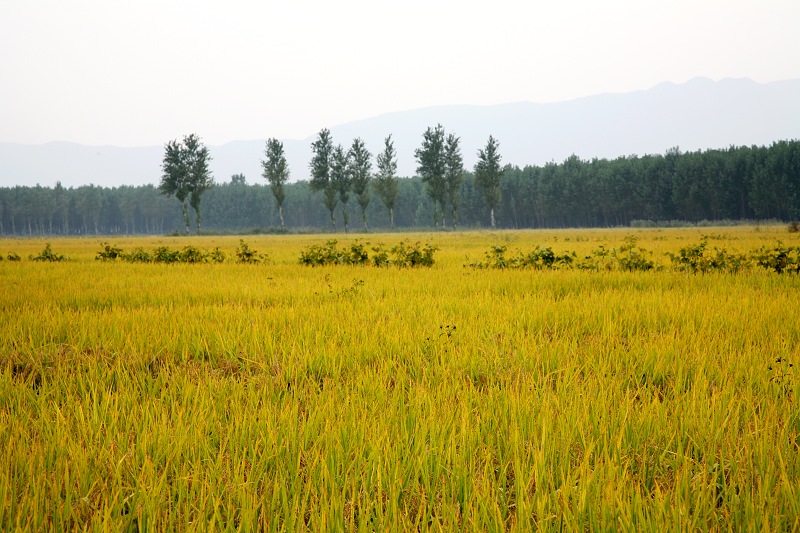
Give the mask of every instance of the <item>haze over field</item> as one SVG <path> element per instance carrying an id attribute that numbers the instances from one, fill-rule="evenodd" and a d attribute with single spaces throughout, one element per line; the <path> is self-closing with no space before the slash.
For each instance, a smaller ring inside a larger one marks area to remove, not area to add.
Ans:
<path id="1" fill-rule="evenodd" d="M 792 0 L 656 3 L 622 0 L 599 3 L 583 0 L 542 5 L 503 0 L 492 3 L 411 0 L 400 5 L 361 0 L 292 2 L 142 2 L 123 4 L 83 0 L 68 3 L 46 0 L 35 2 L 5 2 L 0 11 L 0 186 L 62 183 L 114 185 L 157 182 L 163 143 L 196 132 L 213 150 L 215 176 L 220 182 L 241 171 L 254 183 L 265 138 L 285 139 L 294 179 L 305 179 L 309 139 L 324 127 L 332 128 L 336 142 L 348 144 L 354 135 L 363 136 L 373 151 L 387 133 L 396 135 L 401 175 L 413 173 L 413 152 L 425 127 L 440 123 L 462 137 L 466 165 L 491 133 L 500 139 L 505 161 L 519 165 L 558 161 L 572 153 L 588 158 L 663 151 L 673 145 L 691 149 L 758 143 L 799 136 L 796 98 L 778 113 L 782 96 L 795 90 L 800 76 L 800 45 L 794 26 L 800 15 L 800 4 Z"/>

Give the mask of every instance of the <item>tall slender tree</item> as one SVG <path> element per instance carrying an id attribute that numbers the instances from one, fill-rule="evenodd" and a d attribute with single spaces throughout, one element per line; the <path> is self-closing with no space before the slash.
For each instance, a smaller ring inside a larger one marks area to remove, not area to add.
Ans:
<path id="1" fill-rule="evenodd" d="M 385 140 L 385 146 L 383 152 L 377 155 L 377 163 L 378 171 L 375 176 L 375 180 L 373 183 L 373 188 L 388 211 L 390 227 L 394 228 L 394 211 L 398 194 L 398 186 L 396 174 L 397 170 L 396 152 L 391 139 L 391 134 Z"/>
<path id="2" fill-rule="evenodd" d="M 353 142 L 352 146 L 349 152 L 349 171 L 353 193 L 355 194 L 360 208 L 362 221 L 365 231 L 368 231 L 367 211 L 366 211 L 371 199 L 370 190 L 371 172 L 372 168 L 371 159 L 371 154 L 366 148 L 363 141 L 357 137 Z"/>
<path id="3" fill-rule="evenodd" d="M 175 140 L 171 140 L 165 146 L 165 153 L 162 162 L 162 175 L 159 187 L 160 192 L 167 196 L 174 196 L 180 203 L 185 226 L 185 231 L 188 236 L 190 229 L 190 223 L 187 200 L 190 193 L 190 189 L 188 179 L 188 170 L 184 162 L 182 144 Z"/>
<path id="4" fill-rule="evenodd" d="M 334 213 L 339 200 L 338 196 L 338 192 L 331 178 L 331 172 L 333 149 L 333 143 L 329 129 L 322 129 L 319 133 L 317 139 L 312 144 L 312 148 L 313 156 L 310 165 L 311 174 L 312 178 L 310 184 L 311 189 L 316 192 L 323 191 L 323 202 L 330 215 L 330 220 L 331 226 L 335 231 L 336 225 Z"/>
<path id="5" fill-rule="evenodd" d="M 342 206 L 343 226 L 346 234 L 349 229 L 349 214 L 347 204 L 349 200 L 349 194 L 351 190 L 352 184 L 349 161 L 349 155 L 340 144 L 333 149 L 331 161 L 331 180 L 334 187 L 339 196 L 338 199 Z"/>
<path id="6" fill-rule="evenodd" d="M 278 139 L 270 138 L 266 143 L 265 153 L 266 159 L 261 161 L 263 171 L 262 175 L 268 182 L 278 208 L 281 226 L 285 230 L 284 212 L 282 207 L 285 199 L 285 193 L 284 186 L 290 174 L 284 152 L 283 144 Z"/>
<path id="7" fill-rule="evenodd" d="M 414 151 L 417 162 L 417 174 L 427 186 L 427 192 L 435 206 L 434 221 L 437 225 L 441 216 L 442 227 L 446 227 L 446 210 L 447 184 L 445 176 L 445 134 L 443 126 L 439 124 L 436 128 L 428 128 L 423 135 L 422 146 Z"/>
<path id="8" fill-rule="evenodd" d="M 451 219 L 454 230 L 458 222 L 458 213 L 460 205 L 461 195 L 461 189 L 464 179 L 463 159 L 461 154 L 460 145 L 460 138 L 453 134 L 449 134 L 446 139 L 444 160 L 445 158 L 445 177 L 448 203 L 451 210 Z"/>
<path id="9" fill-rule="evenodd" d="M 495 212 L 495 208 L 499 205 L 501 198 L 501 192 L 500 185 L 504 171 L 500 166 L 501 157 L 498 151 L 499 143 L 490 135 L 485 149 L 479 149 L 478 154 L 478 161 L 474 168 L 476 182 L 482 191 L 487 206 L 490 210 L 490 221 L 492 229 L 496 227 Z"/>
<path id="10" fill-rule="evenodd" d="M 196 231 L 199 233 L 201 229 L 201 208 L 200 210 L 202 196 L 206 191 L 214 186 L 214 182 L 209 167 L 210 158 L 208 148 L 201 143 L 200 138 L 192 134 L 184 138 L 185 155 L 189 178 L 190 193 L 189 202 L 195 212 Z"/>

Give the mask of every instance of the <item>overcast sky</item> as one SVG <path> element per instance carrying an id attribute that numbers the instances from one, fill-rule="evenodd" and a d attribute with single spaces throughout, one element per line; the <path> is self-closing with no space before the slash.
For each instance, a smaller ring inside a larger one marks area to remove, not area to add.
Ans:
<path id="1" fill-rule="evenodd" d="M 394 111 L 445 104 L 495 104 L 519 101 L 552 102 L 609 92 L 626 92 L 649 88 L 663 81 L 682 83 L 694 77 L 750 77 L 759 83 L 800 77 L 800 0 L 497 0 L 489 1 L 411 0 L 389 2 L 380 0 L 210 1 L 134 0 L 1 0 L 0 5 L 0 142 L 42 143 L 56 140 L 119 146 L 159 145 L 194 131 L 212 146 L 235 140 L 308 137 L 324 127 Z"/>

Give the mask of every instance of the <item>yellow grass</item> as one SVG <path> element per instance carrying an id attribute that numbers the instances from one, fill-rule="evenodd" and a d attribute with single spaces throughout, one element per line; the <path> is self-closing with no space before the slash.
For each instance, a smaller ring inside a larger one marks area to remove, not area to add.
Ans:
<path id="1" fill-rule="evenodd" d="M 69 530 L 382 530 L 727 530 L 800 528 L 800 421 L 795 368 L 800 350 L 799 277 L 754 269 L 737 274 L 695 275 L 671 271 L 613 272 L 469 269 L 493 244 L 528 252 L 536 244 L 583 255 L 603 244 L 613 248 L 633 234 L 659 265 L 670 265 L 664 254 L 701 240 L 737 252 L 800 240 L 780 227 L 666 230 L 581 230 L 333 236 L 345 245 L 357 238 L 392 246 L 402 239 L 439 246 L 432 269 L 407 269 L 340 266 L 313 268 L 297 264 L 301 250 L 330 236 L 252 236 L 243 240 L 272 259 L 268 265 L 209 264 L 187 265 L 104 263 L 93 260 L 103 240 L 127 249 L 190 245 L 233 253 L 240 237 L 50 239 L 53 250 L 71 258 L 58 264 L 27 261 L 44 248 L 45 240 L 0 240 L 0 253 L 18 252 L 23 262 L 0 261 L 0 529 Z"/>

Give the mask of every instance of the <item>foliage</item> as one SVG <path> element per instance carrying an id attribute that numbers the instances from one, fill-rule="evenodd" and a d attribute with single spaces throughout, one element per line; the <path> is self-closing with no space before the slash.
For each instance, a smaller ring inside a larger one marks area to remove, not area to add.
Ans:
<path id="1" fill-rule="evenodd" d="M 713 271 L 720 271 L 737 272 L 746 266 L 748 261 L 746 255 L 730 253 L 725 249 L 714 247 L 712 251 L 708 249 L 707 240 L 703 239 L 699 244 L 682 247 L 677 255 L 671 253 L 667 253 L 677 270 L 695 273 L 707 273 Z"/>
<path id="2" fill-rule="evenodd" d="M 155 249 L 152 255 L 152 261 L 155 263 L 161 263 L 170 264 L 179 262 L 181 257 L 180 251 L 171 249 L 165 246 L 160 246 Z"/>
<path id="3" fill-rule="evenodd" d="M 201 225 L 201 200 L 204 193 L 214 185 L 209 166 L 210 157 L 208 149 L 194 133 L 184 137 L 182 143 L 175 140 L 169 141 L 165 146 L 165 152 L 162 162 L 162 174 L 159 190 L 166 196 L 175 196 L 181 204 L 185 225 L 185 230 L 188 235 L 190 223 L 187 204 L 191 206 L 195 212 L 196 228 L 199 233 Z"/>
<path id="4" fill-rule="evenodd" d="M 164 263 L 168 264 L 177 263 L 197 264 L 202 263 L 224 263 L 226 256 L 219 246 L 210 251 L 204 250 L 189 244 L 180 250 L 174 250 L 165 246 L 157 247 L 152 254 L 139 247 L 135 248 L 130 252 L 126 252 L 120 247 L 106 243 L 102 243 L 102 249 L 96 254 L 95 259 L 105 262 L 119 260 L 130 263 Z"/>
<path id="5" fill-rule="evenodd" d="M 281 228 L 285 228 L 285 223 L 283 213 L 283 204 L 285 200 L 285 192 L 284 187 L 289 175 L 288 165 L 285 157 L 283 143 L 276 138 L 271 138 L 266 141 L 265 155 L 266 159 L 261 161 L 263 171 L 262 175 L 268 182 L 272 193 L 279 210 L 281 224 Z"/>
<path id="6" fill-rule="evenodd" d="M 398 197 L 397 168 L 396 152 L 390 134 L 385 140 L 384 150 L 377 157 L 377 166 L 378 170 L 373 183 L 373 188 L 388 212 L 389 218 L 389 226 L 394 228 L 394 211 Z"/>
<path id="7" fill-rule="evenodd" d="M 620 268 L 627 271 L 647 271 L 654 268 L 654 262 L 646 257 L 653 255 L 643 248 L 637 246 L 638 239 L 630 235 L 625 237 L 624 244 L 618 249 L 612 250 L 611 255 L 612 259 L 616 261 Z"/>
<path id="8" fill-rule="evenodd" d="M 342 264 L 344 261 L 344 255 L 336 247 L 338 241 L 334 240 L 329 240 L 323 245 L 312 245 L 301 251 L 299 263 L 308 266 L 321 266 L 337 264 Z"/>
<path id="9" fill-rule="evenodd" d="M 800 247 L 785 246 L 780 242 L 772 248 L 763 247 L 753 254 L 757 265 L 780 274 L 784 272 L 793 273 L 800 273 Z"/>
<path id="10" fill-rule="evenodd" d="M 439 124 L 434 129 L 429 127 L 423 135 L 422 146 L 414 151 L 417 164 L 417 174 L 426 185 L 427 192 L 438 211 L 434 216 L 436 225 L 441 218 L 443 228 L 446 227 L 446 214 L 447 190 L 445 152 L 445 134 L 443 126 Z"/>
<path id="11" fill-rule="evenodd" d="M 507 245 L 493 245 L 485 255 L 487 261 L 469 264 L 472 268 L 517 269 L 523 269 L 530 268 L 536 270 L 570 268 L 575 260 L 575 252 L 568 252 L 560 255 L 554 252 L 551 247 L 542 248 L 538 245 L 531 251 L 526 254 L 519 252 L 513 257 L 506 257 Z"/>
<path id="12" fill-rule="evenodd" d="M 347 205 L 352 187 L 352 182 L 349 153 L 345 151 L 341 145 L 337 145 L 332 151 L 330 175 L 332 185 L 338 195 L 338 199 L 342 206 L 343 226 L 346 233 L 349 228 L 349 215 Z"/>
<path id="13" fill-rule="evenodd" d="M 664 154 L 585 160 L 574 157 L 540 166 L 505 166 L 495 213 L 498 228 L 630 227 L 704 227 L 714 225 L 772 225 L 788 229 L 787 223 L 800 215 L 800 196 L 791 177 L 800 158 L 800 140 L 776 142 L 768 146 L 747 146 L 691 152 L 671 149 Z M 152 185 L 106 188 L 89 185 L 69 188 L 57 187 L 0 187 L 0 235 L 46 235 L 162 235 L 186 229 L 182 211 L 174 209 L 174 200 L 162 194 Z M 269 188 L 262 184 L 224 183 L 205 192 L 202 202 L 204 231 L 243 233 L 280 226 L 279 212 Z M 391 218 L 396 228 L 425 228 L 441 222 L 441 206 L 429 197 L 421 177 L 396 177 L 397 192 Z M 299 233 L 330 226 L 330 212 L 303 180 L 285 184 L 285 225 Z M 475 175 L 465 171 L 459 199 L 458 221 L 461 228 L 486 226 L 490 213 Z M 365 212 L 375 229 L 392 225 L 383 214 L 388 209 L 382 202 L 372 201 Z M 332 190 L 333 207 L 338 206 L 338 194 Z M 376 174 L 373 193 L 380 197 Z"/>
<path id="14" fill-rule="evenodd" d="M 428 243 L 421 247 L 420 242 L 412 245 L 402 241 L 390 249 L 391 256 L 381 244 L 372 247 L 373 254 L 370 258 L 368 248 L 370 243 L 357 240 L 345 248 L 337 248 L 337 240 L 329 240 L 323 245 L 312 245 L 301 251 L 299 262 L 303 265 L 310 266 L 345 265 L 371 265 L 379 267 L 384 267 L 392 265 L 403 268 L 408 267 L 432 266 L 434 262 L 433 255 L 438 248 Z"/>
<path id="15" fill-rule="evenodd" d="M 21 256 L 18 254 L 14 252 L 10 252 L 7 256 L 8 261 L 16 262 L 21 261 Z"/>
<path id="16" fill-rule="evenodd" d="M 142 247 L 136 247 L 130 252 L 121 254 L 121 258 L 125 261 L 131 263 L 148 263 L 153 262 L 153 257 L 150 253 L 145 251 Z"/>
<path id="17" fill-rule="evenodd" d="M 359 138 L 355 138 L 348 154 L 349 167 L 348 168 L 353 192 L 356 196 L 360 208 L 363 227 L 368 231 L 367 211 L 371 198 L 370 190 L 371 174 L 371 154 L 366 148 L 363 141 Z"/>
<path id="18" fill-rule="evenodd" d="M 483 195 L 484 201 L 490 210 L 490 224 L 492 228 L 496 228 L 495 209 L 499 205 L 501 198 L 501 182 L 504 172 L 500 165 L 501 157 L 498 151 L 499 143 L 490 135 L 485 149 L 479 149 L 478 154 L 478 160 L 475 166 L 475 182 L 481 190 Z"/>
<path id="19" fill-rule="evenodd" d="M 238 248 L 235 253 L 237 263 L 250 264 L 256 264 L 269 261 L 268 256 L 260 253 L 256 250 L 251 248 L 244 240 L 240 239 Z"/>
<path id="20" fill-rule="evenodd" d="M 434 263 L 433 255 L 439 248 L 427 242 L 422 248 L 419 242 L 412 244 L 402 241 L 390 249 L 393 255 L 391 264 L 400 267 L 420 267 L 418 266 L 431 267 Z"/>
<path id="21" fill-rule="evenodd" d="M 450 216 L 454 229 L 458 223 L 458 214 L 461 202 L 461 190 L 464 179 L 463 159 L 461 154 L 460 145 L 460 138 L 452 134 L 448 134 L 445 143 L 444 162 L 447 199 L 450 210 Z"/>
<path id="22" fill-rule="evenodd" d="M 118 258 L 122 257 L 123 253 L 122 249 L 113 245 L 111 245 L 106 242 L 101 244 L 103 249 L 99 252 L 97 254 L 95 258 L 96 260 L 105 261 L 113 261 Z"/>
<path id="23" fill-rule="evenodd" d="M 52 251 L 50 243 L 46 243 L 44 249 L 37 255 L 30 255 L 29 258 L 30 260 L 40 262 L 58 262 L 67 260 L 67 258 L 62 254 L 57 253 Z"/>
<path id="24" fill-rule="evenodd" d="M 334 211 L 338 203 L 338 191 L 332 179 L 331 172 L 333 161 L 333 143 L 329 129 L 324 128 L 319 133 L 316 140 L 312 144 L 312 148 L 313 156 L 309 164 L 310 168 L 311 178 L 309 185 L 312 191 L 316 192 L 323 191 L 325 209 L 329 210 L 331 227 L 335 229 L 336 225 L 334 215 Z"/>

